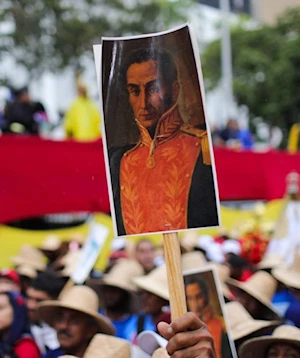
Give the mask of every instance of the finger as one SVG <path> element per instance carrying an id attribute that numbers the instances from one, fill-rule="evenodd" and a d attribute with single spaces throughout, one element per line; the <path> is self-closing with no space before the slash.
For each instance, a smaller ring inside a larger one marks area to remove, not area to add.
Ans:
<path id="1" fill-rule="evenodd" d="M 170 355 L 171 358 L 216 358 L 212 344 L 208 342 L 202 342 L 194 346 L 179 350 Z"/>
<path id="2" fill-rule="evenodd" d="M 213 346 L 213 339 L 211 335 L 207 330 L 205 327 L 202 327 L 197 330 L 178 333 L 174 335 L 174 336 L 170 338 L 166 348 L 167 348 L 167 350 L 170 355 L 174 353 L 183 349 L 195 346 L 199 344 L 203 344 L 203 346 Z"/>
<path id="3" fill-rule="evenodd" d="M 181 332 L 188 330 L 190 331 L 199 329 L 200 328 L 206 325 L 197 317 L 196 317 L 194 313 L 190 312 L 189 312 L 174 320 L 170 325 L 174 332 L 174 333 Z"/>
<path id="4" fill-rule="evenodd" d="M 169 340 L 174 334 L 173 330 L 169 324 L 165 322 L 159 322 L 157 326 L 158 331 L 165 339 Z"/>

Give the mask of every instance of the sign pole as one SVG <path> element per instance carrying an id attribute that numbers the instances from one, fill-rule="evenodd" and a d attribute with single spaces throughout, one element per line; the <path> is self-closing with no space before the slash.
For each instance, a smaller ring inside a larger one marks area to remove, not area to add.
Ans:
<path id="1" fill-rule="evenodd" d="M 170 303 L 171 312 L 172 320 L 173 320 L 181 316 L 187 312 L 184 284 L 181 265 L 181 255 L 179 242 L 178 237 L 178 233 L 174 232 L 175 233 L 169 233 L 163 234 L 164 250 L 167 271 Z"/>

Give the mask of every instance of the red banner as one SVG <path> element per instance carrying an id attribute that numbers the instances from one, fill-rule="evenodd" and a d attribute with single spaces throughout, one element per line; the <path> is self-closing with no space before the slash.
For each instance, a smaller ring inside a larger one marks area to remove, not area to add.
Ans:
<path id="1" fill-rule="evenodd" d="M 102 146 L 102 142 L 82 143 L 70 141 L 64 142 L 45 140 L 36 137 L 2 136 L 0 140 L 0 166 L 1 170 L 0 179 L 0 223 L 6 222 L 22 218 L 38 216 L 49 213 L 85 211 L 109 213 L 109 203 Z M 284 152 L 268 152 L 264 153 L 244 152 L 239 152 L 218 148 L 214 148 L 220 197 L 222 201 L 229 200 L 249 200 L 262 199 L 269 200 L 283 197 L 286 186 L 286 175 L 292 171 L 300 172 L 300 155 L 290 155 Z"/>

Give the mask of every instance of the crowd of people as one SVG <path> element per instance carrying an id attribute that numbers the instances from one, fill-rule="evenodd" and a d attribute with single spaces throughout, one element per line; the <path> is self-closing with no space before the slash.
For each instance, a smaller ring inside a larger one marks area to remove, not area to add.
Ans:
<path id="1" fill-rule="evenodd" d="M 83 240 L 76 236 L 67 240 L 62 240 L 55 236 L 46 237 L 39 247 L 22 246 L 19 253 L 11 259 L 13 267 L 0 269 L 0 357 L 36 358 L 41 357 L 48 358 L 72 356 L 81 358 L 104 357 L 215 357 L 219 358 L 234 357 L 229 343 L 232 339 L 239 357 L 259 357 L 263 358 L 278 357 L 300 357 L 300 253 L 296 251 L 293 265 L 287 266 L 281 256 L 268 254 L 255 264 L 246 259 L 240 241 L 226 236 L 215 238 L 205 235 L 198 237 L 188 235 L 181 239 L 182 269 L 186 271 L 215 266 L 223 298 L 221 302 L 225 313 L 222 321 L 211 304 L 210 293 L 204 283 L 191 280 L 185 283 L 188 313 L 172 321 L 169 303 L 168 282 L 162 247 L 156 247 L 151 240 L 145 238 L 135 243 L 125 239 L 116 239 L 112 243 L 109 261 L 104 273 L 94 269 L 83 285 L 70 284 L 70 277 L 81 252 Z"/>

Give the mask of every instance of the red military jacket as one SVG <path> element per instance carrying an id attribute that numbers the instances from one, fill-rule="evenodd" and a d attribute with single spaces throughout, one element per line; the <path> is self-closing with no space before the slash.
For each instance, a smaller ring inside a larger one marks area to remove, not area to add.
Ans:
<path id="1" fill-rule="evenodd" d="M 176 104 L 160 118 L 153 140 L 149 134 L 148 130 L 137 121 L 141 136 L 137 145 L 123 154 L 120 166 L 120 195 L 122 215 L 126 233 L 131 234 L 184 229 L 188 228 L 188 205 L 189 195 L 193 173 L 199 154 L 203 151 L 203 159 L 210 164 L 209 151 L 206 131 L 197 129 L 183 123 Z"/>

